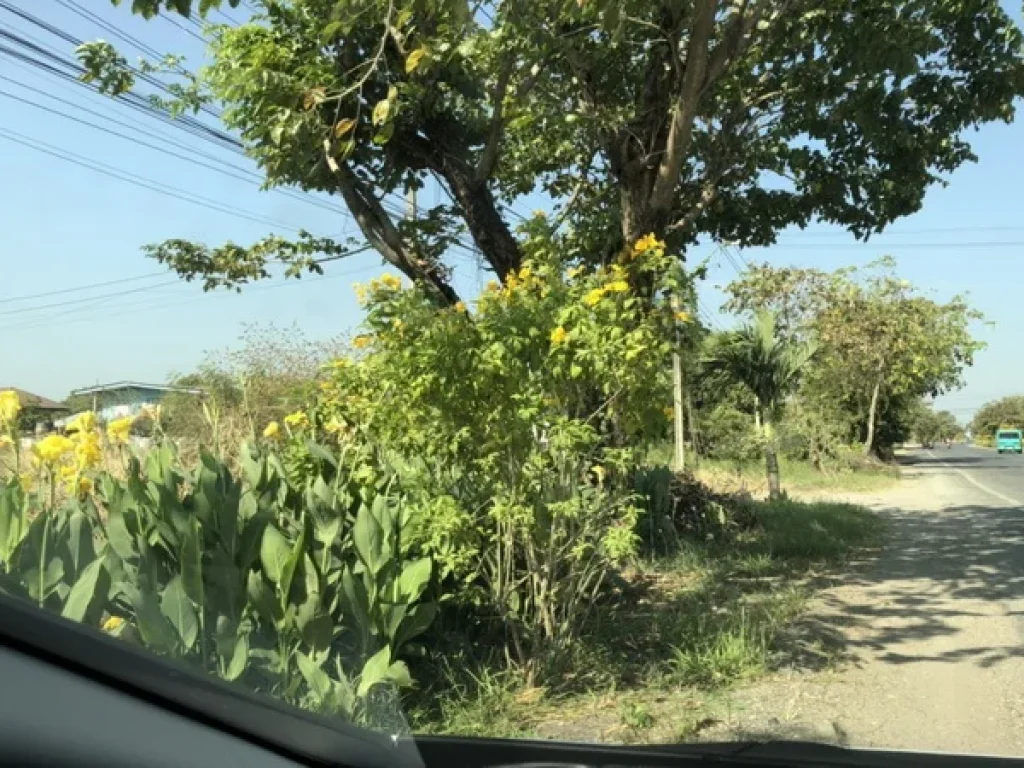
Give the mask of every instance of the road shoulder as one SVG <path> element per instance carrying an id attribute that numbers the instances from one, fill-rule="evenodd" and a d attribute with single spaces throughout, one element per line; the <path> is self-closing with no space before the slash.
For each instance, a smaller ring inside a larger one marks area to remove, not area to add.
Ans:
<path id="1" fill-rule="evenodd" d="M 927 467 L 909 467 L 896 488 L 851 499 L 877 511 L 887 526 L 886 544 L 880 552 L 852 566 L 813 601 L 810 611 L 793 628 L 789 642 L 805 652 L 786 651 L 784 664 L 764 681 L 734 692 L 721 704 L 716 723 L 701 735 L 705 739 L 793 738 L 863 746 L 1020 755 L 1024 750 L 1021 715 L 1024 674 L 1019 613 L 1024 599 L 1024 517 L 1013 506 L 964 480 L 971 475 L 935 463 Z"/>

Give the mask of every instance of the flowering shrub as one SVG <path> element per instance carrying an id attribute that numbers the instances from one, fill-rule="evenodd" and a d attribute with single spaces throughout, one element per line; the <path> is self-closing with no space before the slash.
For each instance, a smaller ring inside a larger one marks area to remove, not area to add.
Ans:
<path id="1" fill-rule="evenodd" d="M 471 313 L 463 304 L 440 309 L 429 295 L 390 276 L 357 289 L 367 311 L 364 333 L 354 339 L 355 356 L 335 361 L 318 406 L 319 418 L 339 424 L 347 439 L 378 446 L 392 456 L 406 487 L 419 489 L 419 514 L 413 518 L 412 535 L 436 557 L 444 575 L 463 584 L 461 598 L 487 601 L 506 624 L 513 652 L 529 671 L 570 644 L 610 567 L 634 553 L 636 507 L 630 474 L 650 437 L 665 430 L 664 405 L 669 402 L 667 364 L 678 322 L 668 297 L 690 288 L 685 276 L 655 237 L 644 238 L 603 269 L 568 268 L 557 246 L 538 229 L 528 243 L 529 256 L 521 270 L 487 287 Z"/>
<path id="2" fill-rule="evenodd" d="M 204 451 L 196 465 L 186 467 L 156 429 L 156 444 L 141 461 L 126 444 L 133 419 L 113 421 L 101 432 L 92 413 L 84 413 L 69 426 L 69 436 L 51 435 L 33 445 L 31 470 L 0 483 L 0 589 L 228 680 L 243 679 L 248 687 L 266 691 L 309 708 L 371 722 L 380 719 L 374 703 L 388 700 L 388 690 L 413 684 L 400 654 L 433 620 L 435 606 L 425 595 L 434 571 L 431 561 L 402 544 L 409 526 L 409 506 L 393 484 L 367 481 L 365 454 L 340 456 L 309 440 L 309 418 L 288 417 L 292 447 L 301 442 L 308 463 L 296 481 L 275 445 L 241 448 L 237 475 L 223 459 Z M 119 454 L 123 463 L 115 475 L 101 466 L 104 443 Z M 6 431 L 18 412 L 7 409 L 0 427 Z"/>

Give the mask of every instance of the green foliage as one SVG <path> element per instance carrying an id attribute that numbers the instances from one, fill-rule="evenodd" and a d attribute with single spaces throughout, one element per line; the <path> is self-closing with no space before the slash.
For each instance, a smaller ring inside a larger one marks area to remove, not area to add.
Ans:
<path id="1" fill-rule="evenodd" d="M 79 621 L 104 628 L 155 653 L 178 659 L 227 680 L 237 680 L 306 707 L 370 723 L 381 716 L 372 707 L 380 687 L 411 687 L 410 671 L 399 657 L 430 626 L 436 607 L 426 594 L 433 577 L 432 559 L 413 552 L 406 540 L 411 510 L 390 480 L 370 481 L 364 457 L 348 454 L 349 461 L 311 442 L 307 447 L 318 459 L 316 470 L 297 483 L 286 471 L 277 452 L 247 445 L 240 451 L 241 475 L 233 475 L 225 462 L 205 450 L 194 467 L 183 467 L 169 442 L 150 451 L 142 461 L 129 455 L 123 479 L 104 472 L 96 477 L 96 493 L 84 492 L 61 505 L 24 490 L 17 479 L 0 488 L 0 562 L 4 590 Z"/>
<path id="2" fill-rule="evenodd" d="M 737 330 L 709 337 L 703 362 L 704 374 L 714 380 L 741 384 L 748 389 L 754 399 L 755 422 L 762 432 L 754 438 L 762 445 L 765 454 L 770 496 L 774 499 L 781 494 L 777 455 L 777 438 L 774 426 L 780 415 L 786 398 L 795 391 L 816 350 L 814 343 L 783 338 L 778 334 L 775 314 L 766 310 L 760 310 L 755 315 L 753 322 Z"/>
<path id="3" fill-rule="evenodd" d="M 541 190 L 550 195 L 581 258 L 595 265 L 650 231 L 669 241 L 675 253 L 704 236 L 751 245 L 772 243 L 781 228 L 822 218 L 864 237 L 919 209 L 927 188 L 973 157 L 965 129 L 1014 116 L 1014 99 L 1024 91 L 1020 32 L 996 0 L 865 0 L 852 15 L 846 3 L 801 1 L 782 10 L 768 0 L 755 0 L 719 10 L 711 0 L 671 9 L 639 0 L 599 0 L 579 3 L 439 0 L 411 4 L 384 0 L 261 0 L 252 19 L 237 27 L 210 25 L 210 64 L 182 93 L 182 103 L 194 108 L 202 97 L 223 104 L 225 125 L 238 133 L 265 173 L 267 186 L 292 185 L 341 197 L 369 242 L 387 261 L 450 305 L 457 300 L 449 278 L 446 248 L 466 231 L 501 281 L 519 269 L 527 255 L 504 213 L 517 198 Z M 308 266 L 307 239 L 291 243 L 274 238 L 254 245 L 216 248 L 176 240 L 155 248 L 164 261 L 188 275 L 233 285 L 262 275 L 270 257 Z M 112 93 L 132 86 L 131 71 L 108 43 L 89 43 L 78 52 L 89 73 Z M 445 200 L 415 221 L 396 222 L 381 196 L 419 188 L 430 181 L 442 187 Z M 218 0 L 133 0 L 132 9 L 148 18 L 162 9 L 206 13 Z M 348 251 L 337 243 L 323 241 L 327 258 Z"/>
<path id="4" fill-rule="evenodd" d="M 934 301 L 895 275 L 890 258 L 872 264 L 866 275 L 851 267 L 828 273 L 817 270 L 778 269 L 767 265 L 757 266 L 729 286 L 729 309 L 745 313 L 769 308 L 784 318 L 783 331 L 794 338 L 814 340 L 818 348 L 815 364 L 809 367 L 801 393 L 809 409 L 829 414 L 844 411 L 849 419 L 832 419 L 835 424 L 849 423 L 851 430 L 848 440 L 863 441 L 867 452 L 887 447 L 907 430 L 906 417 L 922 396 L 932 396 L 960 387 L 964 370 L 973 363 L 973 355 L 985 345 L 972 337 L 971 326 L 984 318 L 959 295 L 944 303 Z"/>
<path id="5" fill-rule="evenodd" d="M 668 361 L 677 320 L 667 295 L 689 287 L 688 281 L 655 239 L 627 251 L 611 266 L 597 270 L 565 270 L 559 244 L 540 234 L 531 243 L 531 257 L 503 288 L 489 287 L 471 314 L 464 305 L 440 310 L 425 289 L 406 289 L 397 277 L 387 276 L 361 289 L 367 310 L 366 333 L 354 339 L 359 355 L 337 361 L 321 397 L 320 418 L 355 443 L 379 445 L 388 453 L 417 500 L 416 542 L 437 559 L 445 576 L 467 585 L 459 600 L 486 604 L 499 615 L 514 656 L 533 676 L 570 647 L 610 569 L 635 551 L 636 502 L 631 473 L 651 436 L 664 432 Z"/>
<path id="6" fill-rule="evenodd" d="M 916 416 L 912 422 L 913 435 L 920 443 L 932 443 L 942 440 L 952 440 L 962 433 L 962 428 L 953 414 L 948 411 L 938 411 L 925 407 Z"/>
<path id="7" fill-rule="evenodd" d="M 999 428 L 1024 428 L 1024 396 L 1013 395 L 985 403 L 974 416 L 970 425 L 971 431 L 976 438 L 990 438 Z"/>

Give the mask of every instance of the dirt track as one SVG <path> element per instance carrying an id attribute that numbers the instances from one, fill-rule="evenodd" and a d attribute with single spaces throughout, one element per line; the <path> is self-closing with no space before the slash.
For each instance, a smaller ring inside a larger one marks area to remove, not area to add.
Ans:
<path id="1" fill-rule="evenodd" d="M 819 596 L 793 640 L 816 650 L 801 655 L 805 662 L 730 696 L 719 714 L 720 722 L 701 735 L 706 740 L 796 738 L 860 746 L 1015 755 L 1024 755 L 1024 510 L 1004 494 L 978 485 L 969 467 L 939 453 L 937 459 L 919 454 L 895 489 L 856 500 L 883 512 L 888 527 L 887 544 L 877 556 L 857 565 Z M 1024 489 L 1024 464 L 1019 474 Z"/>

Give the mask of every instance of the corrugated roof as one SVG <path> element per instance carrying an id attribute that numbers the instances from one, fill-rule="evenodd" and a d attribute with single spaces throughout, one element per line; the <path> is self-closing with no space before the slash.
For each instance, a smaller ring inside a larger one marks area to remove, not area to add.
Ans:
<path id="1" fill-rule="evenodd" d="M 203 394 L 202 389 L 164 385 L 157 385 L 131 381 L 122 381 L 114 383 L 73 390 L 70 395 L 86 395 L 130 389 L 144 389 L 163 392 L 170 392 L 199 395 Z"/>
<path id="2" fill-rule="evenodd" d="M 43 410 L 68 411 L 68 407 L 62 403 L 50 399 L 42 396 L 31 393 L 16 387 L 0 386 L 0 391 L 12 391 L 16 392 L 19 398 L 22 408 L 31 408 Z"/>

